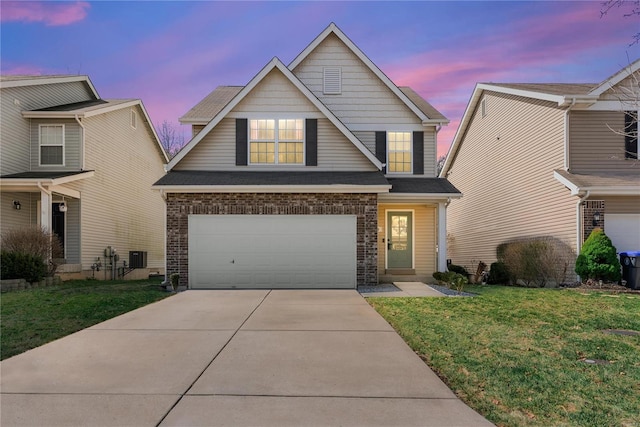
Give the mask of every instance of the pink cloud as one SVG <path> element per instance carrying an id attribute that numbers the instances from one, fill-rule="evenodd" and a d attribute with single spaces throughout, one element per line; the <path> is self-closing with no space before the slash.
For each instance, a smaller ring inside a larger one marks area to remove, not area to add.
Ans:
<path id="1" fill-rule="evenodd" d="M 43 68 L 36 66 L 28 64 L 16 64 L 18 65 L 10 64 L 3 64 L 2 69 L 2 74 L 11 75 L 42 75 L 48 73 Z"/>
<path id="2" fill-rule="evenodd" d="M 69 25 L 76 22 L 81 21 L 86 17 L 90 4 L 87 2 L 82 1 L 70 3 L 68 2 L 39 2 L 3 1 L 2 5 L 1 22 L 25 22 L 32 23 L 41 22 L 48 26 L 60 26 Z"/>

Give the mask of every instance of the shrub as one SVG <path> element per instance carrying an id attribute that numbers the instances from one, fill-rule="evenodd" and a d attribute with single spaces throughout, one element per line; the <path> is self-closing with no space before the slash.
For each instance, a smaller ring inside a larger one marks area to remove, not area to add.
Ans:
<path id="1" fill-rule="evenodd" d="M 434 272 L 433 276 L 440 284 L 449 288 L 455 288 L 459 293 L 463 291 L 464 287 L 468 282 L 468 277 L 455 272 L 450 271 L 446 272 Z"/>
<path id="2" fill-rule="evenodd" d="M 42 260 L 48 260 L 48 265 L 46 275 L 53 276 L 57 268 L 57 260 L 64 257 L 64 252 L 59 238 L 55 234 L 46 233 L 41 227 L 35 226 L 30 227 L 16 228 L 7 231 L 1 236 L 2 250 L 11 253 L 28 254 L 37 257 Z"/>
<path id="3" fill-rule="evenodd" d="M 490 284 L 508 284 L 510 280 L 510 274 L 506 264 L 502 262 L 498 261 L 491 264 L 489 273 L 488 282 Z"/>
<path id="4" fill-rule="evenodd" d="M 567 244 L 560 240 L 549 236 L 544 236 L 513 241 L 500 244 L 496 250 L 498 260 L 504 263 L 509 274 L 510 281 L 515 285 L 519 280 L 527 286 L 541 287 L 551 283 L 557 286 L 566 281 L 570 265 L 574 262 L 575 256 L 573 251 Z"/>
<path id="5" fill-rule="evenodd" d="M 467 277 L 469 274 L 465 267 L 453 264 L 452 264 L 448 266 L 448 270 L 451 272 L 457 273 Z"/>
<path id="6" fill-rule="evenodd" d="M 38 255 L 15 252 L 10 252 L 3 250 L 0 253 L 0 279 L 24 279 L 29 282 L 38 282 L 46 276 L 47 272 L 47 267 L 42 258 Z"/>
<path id="7" fill-rule="evenodd" d="M 595 228 L 581 248 L 581 252 L 576 261 L 575 271 L 583 279 L 592 279 L 618 282 L 621 278 L 621 266 L 616 253 L 616 250 L 611 241 L 600 228 Z"/>

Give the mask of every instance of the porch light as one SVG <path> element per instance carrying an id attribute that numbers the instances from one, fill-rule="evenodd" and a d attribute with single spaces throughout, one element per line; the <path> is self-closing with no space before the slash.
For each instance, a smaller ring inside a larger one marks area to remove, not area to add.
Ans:
<path id="1" fill-rule="evenodd" d="M 601 218 L 601 217 L 600 213 L 596 211 L 593 215 L 593 220 L 592 222 L 593 226 L 597 226 Z"/>
<path id="2" fill-rule="evenodd" d="M 65 212 L 67 211 L 67 207 L 65 203 L 66 202 L 62 202 L 60 203 L 58 208 L 60 212 Z"/>
<path id="3" fill-rule="evenodd" d="M 19 210 L 21 209 L 21 205 L 20 201 L 18 201 L 14 200 L 13 203 L 14 209 Z"/>

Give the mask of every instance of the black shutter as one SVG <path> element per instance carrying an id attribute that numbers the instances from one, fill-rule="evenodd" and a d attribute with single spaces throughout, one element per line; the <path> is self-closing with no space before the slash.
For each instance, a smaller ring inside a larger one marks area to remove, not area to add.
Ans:
<path id="1" fill-rule="evenodd" d="M 317 119 L 306 119 L 305 128 L 305 143 L 306 141 L 305 154 L 306 166 L 317 166 L 317 144 L 318 140 L 317 135 Z"/>
<path id="2" fill-rule="evenodd" d="M 418 175 L 424 175 L 424 132 L 420 131 L 414 131 L 413 134 L 413 174 Z"/>
<path id="3" fill-rule="evenodd" d="M 386 131 L 375 131 L 376 154 L 376 158 L 385 165 L 387 161 L 387 146 Z M 386 173 L 386 167 L 384 167 L 382 171 Z"/>
<path id="4" fill-rule="evenodd" d="M 248 119 L 236 119 L 236 166 L 246 166 L 248 163 Z"/>
<path id="5" fill-rule="evenodd" d="M 637 112 L 627 111 L 625 114 L 625 158 L 638 159 L 638 121 Z"/>

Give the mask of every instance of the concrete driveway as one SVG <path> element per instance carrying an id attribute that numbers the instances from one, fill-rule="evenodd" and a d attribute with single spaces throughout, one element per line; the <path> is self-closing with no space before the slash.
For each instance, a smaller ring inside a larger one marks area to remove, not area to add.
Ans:
<path id="1" fill-rule="evenodd" d="M 475 426 L 492 425 L 460 401 L 355 290 L 188 291 L 110 320 L 12 358 L 0 362 L 1 426 L 204 426 L 208 425 L 251 426 L 355 425 L 364 426 Z"/>

